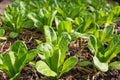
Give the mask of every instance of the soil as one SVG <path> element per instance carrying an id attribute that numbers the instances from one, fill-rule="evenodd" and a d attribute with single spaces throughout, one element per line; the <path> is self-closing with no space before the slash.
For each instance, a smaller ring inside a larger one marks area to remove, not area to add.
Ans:
<path id="1" fill-rule="evenodd" d="M 90 65 L 86 67 L 80 67 L 79 64 L 81 61 L 87 60 L 92 62 L 92 60 L 93 54 L 88 50 L 87 45 L 88 41 L 87 39 L 79 38 L 77 40 L 73 41 L 69 44 L 69 49 L 66 54 L 67 56 L 67 58 L 71 56 L 75 56 L 78 57 L 79 61 L 77 65 L 71 70 L 67 73 L 63 74 L 60 79 L 61 80 L 120 80 L 120 70 L 110 70 L 106 72 L 101 72 L 97 70 L 96 69 L 93 65 Z M 9 31 L 6 31 L 5 37 L 6 35 L 7 39 L 8 40 L 0 40 L 0 54 L 3 54 L 8 52 L 9 50 L 9 46 L 17 40 L 21 40 L 27 45 L 28 49 L 28 50 L 36 48 L 37 44 L 36 40 L 39 40 L 43 42 L 45 41 L 43 34 L 39 31 L 34 28 L 32 29 L 26 29 L 22 30 L 22 31 L 18 37 L 14 39 L 9 38 Z M 48 80 L 50 79 L 37 72 L 37 70 L 29 65 L 30 64 L 26 64 L 21 73 L 20 76 L 19 80 Z M 5 7 L 8 3 L 10 3 L 11 0 L 4 0 L 1 4 L 0 2 L 0 7 L 3 11 Z M 9 80 L 9 79 L 4 72 L 0 71 L 0 80 Z M 120 22 L 117 22 L 116 24 L 116 28 L 115 28 L 118 34 L 120 34 Z M 120 54 L 115 58 L 114 57 L 113 61 L 118 60 L 120 60 Z M 39 58 L 37 56 L 33 59 L 35 60 L 39 60 Z"/>
<path id="2" fill-rule="evenodd" d="M 5 7 L 9 4 L 10 4 L 12 0 L 0 0 L 0 12 L 3 12 Z"/>

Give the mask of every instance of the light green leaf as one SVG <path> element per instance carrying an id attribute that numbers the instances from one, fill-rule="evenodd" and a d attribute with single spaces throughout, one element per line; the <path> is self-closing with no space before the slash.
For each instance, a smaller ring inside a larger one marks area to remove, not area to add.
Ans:
<path id="1" fill-rule="evenodd" d="M 104 57 L 106 58 L 106 62 L 110 62 L 110 59 L 111 61 L 114 57 L 118 56 L 117 55 L 120 51 L 120 37 L 118 35 L 114 35 L 113 39 L 111 40 L 108 46 L 105 50 Z"/>
<path id="2" fill-rule="evenodd" d="M 117 69 L 120 70 L 120 61 L 116 61 L 111 63 L 110 62 L 109 67 L 113 69 Z"/>
<path id="3" fill-rule="evenodd" d="M 84 67 L 85 66 L 92 65 L 92 62 L 88 61 L 82 61 L 82 63 L 81 61 L 79 65 Z"/>
<path id="4" fill-rule="evenodd" d="M 43 44 L 39 44 L 37 48 L 38 54 L 41 59 L 46 59 L 52 56 L 53 50 L 52 46 L 48 43 L 41 43 Z"/>
<path id="5" fill-rule="evenodd" d="M 59 57 L 61 53 L 60 49 L 54 49 L 53 56 L 51 58 L 51 69 L 57 73 L 58 73 L 59 65 L 58 67 L 59 61 Z"/>
<path id="6" fill-rule="evenodd" d="M 96 37 L 91 35 L 89 38 L 88 48 L 92 51 L 91 52 L 95 54 L 95 56 L 98 50 L 97 39 L 95 38 Z"/>
<path id="7" fill-rule="evenodd" d="M 0 39 L 4 40 L 8 39 L 5 37 L 0 37 Z"/>
<path id="8" fill-rule="evenodd" d="M 56 44 L 57 42 L 57 37 L 56 33 L 53 29 L 53 28 L 48 26 L 44 26 L 45 34 L 46 41 L 47 43 L 51 43 Z"/>
<path id="9" fill-rule="evenodd" d="M 26 54 L 27 53 L 27 49 L 26 45 L 21 41 L 19 40 L 15 42 L 10 48 L 11 51 L 15 52 L 16 55 L 20 57 L 19 58 L 23 55 L 20 54 Z"/>
<path id="10" fill-rule="evenodd" d="M 32 21 L 33 20 L 34 23 L 37 23 L 38 21 L 36 18 L 37 15 L 34 13 L 29 13 L 28 15 L 28 19 L 29 17 Z"/>
<path id="11" fill-rule="evenodd" d="M 55 10 L 52 14 L 48 20 L 48 25 L 51 26 L 52 26 L 53 21 L 57 13 L 57 10 Z"/>
<path id="12" fill-rule="evenodd" d="M 70 35 L 72 39 L 72 40 L 76 40 L 76 39 L 81 37 L 83 35 L 81 33 L 74 31 L 73 30 L 70 34 Z"/>
<path id="13" fill-rule="evenodd" d="M 28 20 L 24 22 L 26 23 L 23 24 L 23 27 L 28 28 L 34 27 L 33 26 L 34 24 L 32 20 Z"/>
<path id="14" fill-rule="evenodd" d="M 62 63 L 63 64 L 66 54 L 66 52 L 68 49 L 68 44 L 70 43 L 71 39 L 70 35 L 66 32 L 63 32 L 59 38 L 58 40 L 59 42 L 58 43 L 59 47 L 61 50 L 60 58 L 59 67 Z"/>
<path id="15" fill-rule="evenodd" d="M 16 38 L 18 35 L 18 33 L 14 32 L 10 32 L 9 36 L 12 38 Z"/>
<path id="16" fill-rule="evenodd" d="M 17 57 L 13 54 L 15 53 L 11 51 L 7 54 L 9 54 L 11 61 L 12 65 L 14 66 L 16 58 Z"/>
<path id="17" fill-rule="evenodd" d="M 17 73 L 11 78 L 9 79 L 12 80 L 18 80 L 20 75 L 20 71 L 19 73 Z"/>
<path id="18" fill-rule="evenodd" d="M 5 33 L 5 30 L 4 29 L 0 29 L 0 37 L 3 37 Z"/>
<path id="19" fill-rule="evenodd" d="M 10 58 L 9 54 L 4 54 L 2 58 L 3 64 L 3 65 L 8 67 L 6 67 L 8 70 L 8 74 L 6 74 L 10 77 L 13 77 L 15 75 L 16 71 L 12 64 L 11 58 Z"/>
<path id="20" fill-rule="evenodd" d="M 46 76 L 50 76 L 54 77 L 58 75 L 53 71 L 52 71 L 48 65 L 44 62 L 43 61 L 39 61 L 36 63 L 36 67 L 37 71 Z"/>
<path id="21" fill-rule="evenodd" d="M 29 62 L 30 65 L 35 68 L 36 62 L 37 61 L 33 61 Z"/>
<path id="22" fill-rule="evenodd" d="M 61 74 L 69 71 L 70 70 L 77 64 L 78 60 L 75 56 L 69 58 L 64 62 L 63 67 L 61 73 Z"/>
<path id="23" fill-rule="evenodd" d="M 109 71 L 108 70 L 108 63 L 104 63 L 100 62 L 98 58 L 95 56 L 94 55 L 93 60 L 94 64 L 97 68 L 98 69 L 103 72 Z"/>
<path id="24" fill-rule="evenodd" d="M 105 32 L 102 30 L 97 30 L 94 34 L 97 39 L 98 39 L 102 42 L 104 42 L 105 38 Z M 102 35 L 102 36 L 101 37 L 101 35 Z"/>
<path id="25" fill-rule="evenodd" d="M 37 50 L 35 49 L 33 49 L 29 51 L 28 50 L 27 55 L 25 61 L 25 63 L 30 61 L 31 60 L 36 56 L 37 52 Z"/>
<path id="26" fill-rule="evenodd" d="M 104 30 L 105 32 L 105 36 L 108 41 L 112 35 L 114 31 L 115 26 L 113 24 L 111 25 L 106 25 Z"/>
<path id="27" fill-rule="evenodd" d="M 61 21 L 57 28 L 57 30 L 59 34 L 63 32 L 68 32 L 69 34 L 72 30 L 72 25 L 71 21 Z"/>

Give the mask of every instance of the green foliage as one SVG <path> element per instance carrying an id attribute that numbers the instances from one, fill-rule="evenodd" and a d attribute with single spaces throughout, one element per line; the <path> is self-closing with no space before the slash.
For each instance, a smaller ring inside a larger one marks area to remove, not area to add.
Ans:
<path id="1" fill-rule="evenodd" d="M 110 62 L 109 67 L 113 69 L 117 69 L 120 70 L 120 61 L 116 61 L 111 63 Z"/>
<path id="2" fill-rule="evenodd" d="M 28 51 L 25 45 L 22 41 L 16 41 L 10 48 L 10 49 L 9 53 L 4 54 L 0 54 L 0 69 L 2 70 L 9 76 L 10 80 L 18 80 L 20 73 L 22 69 L 25 65 L 26 63 L 33 59 L 36 54 L 36 50 L 32 50 Z"/>
<path id="3" fill-rule="evenodd" d="M 90 40 L 88 44 L 88 48 L 90 49 L 92 53 L 94 53 L 93 61 L 95 65 L 99 70 L 105 72 L 106 70 L 107 72 L 109 67 L 109 63 L 114 57 L 118 56 L 117 55 L 120 51 L 119 46 L 120 48 L 120 37 L 116 35 L 114 35 L 113 38 L 112 38 L 107 46 L 108 47 L 104 47 L 104 42 L 101 42 L 100 39 L 99 39 L 94 36 L 90 36 L 89 40 Z"/>
<path id="4" fill-rule="evenodd" d="M 61 21 L 57 27 L 57 31 L 59 34 L 63 32 L 68 32 L 69 34 L 72 30 L 72 22 L 70 21 Z"/>
<path id="5" fill-rule="evenodd" d="M 51 27 L 46 26 L 44 27 L 45 31 L 46 43 L 42 43 L 38 45 L 40 46 L 37 47 L 39 57 L 43 60 L 38 61 L 36 64 L 36 66 L 35 66 L 38 71 L 44 75 L 48 76 L 51 77 L 49 76 L 56 78 L 60 78 L 60 77 L 63 73 L 67 72 L 75 66 L 78 60 L 76 57 L 71 57 L 69 58 L 65 61 L 64 61 L 66 56 L 66 52 L 68 48 L 68 45 L 71 39 L 70 35 L 69 34 L 65 32 L 61 33 L 61 35 L 57 36 L 55 32 Z"/>
<path id="6" fill-rule="evenodd" d="M 40 31 L 45 33 L 45 38 L 46 42 L 42 43 L 41 41 L 37 40 L 35 41 L 39 44 L 37 47 L 37 51 L 38 55 L 41 59 L 42 60 L 36 62 L 30 63 L 33 66 L 37 69 L 37 71 L 46 76 L 50 77 L 50 79 L 56 79 L 60 78 L 60 76 L 71 69 L 77 64 L 78 60 L 75 56 L 65 59 L 66 57 L 66 53 L 68 49 L 68 46 L 71 40 L 74 40 L 80 37 L 90 38 L 89 39 L 88 47 L 90 50 L 94 55 L 93 60 L 94 65 L 101 71 L 105 72 L 109 70 L 109 68 L 116 69 L 120 69 L 119 66 L 120 66 L 119 61 L 114 62 L 110 63 L 111 60 L 120 52 L 119 48 L 120 42 L 120 37 L 117 35 L 113 34 L 114 28 L 116 27 L 112 24 L 116 21 L 119 21 L 120 7 L 117 2 L 112 5 L 108 4 L 107 0 L 13 0 L 12 4 L 6 7 L 4 14 L 2 17 L 3 25 L 3 29 L 0 29 L 0 39 L 4 39 L 4 34 L 5 32 L 4 29 L 9 29 L 12 32 L 8 35 L 12 38 L 16 38 L 22 30 L 24 28 L 31 28 L 34 24 L 34 27 L 37 27 Z M 28 51 L 24 44 L 20 41 L 16 41 L 10 48 L 10 52 L 7 54 L 1 54 L 0 57 L 0 69 L 1 69 L 12 79 L 10 80 L 17 79 L 19 76 L 20 72 L 24 65 L 34 57 L 36 53 L 36 50 L 34 50 Z M 88 61 L 84 61 L 80 63 L 80 66 L 84 66 L 91 65 L 92 63 Z M 105 29 L 100 29 L 101 27 Z M 8 63 L 6 62 L 9 61 Z"/>
<path id="7" fill-rule="evenodd" d="M 113 34 L 115 26 L 114 24 L 109 25 L 111 24 L 107 24 L 104 26 L 104 30 L 98 30 L 93 33 L 97 39 L 98 39 L 102 42 L 104 43 L 105 42 L 111 41 L 110 40 L 114 35 Z M 101 35 L 102 35 L 102 36 L 101 37 Z"/>
<path id="8" fill-rule="evenodd" d="M 5 30 L 1 28 L 0 31 L 0 39 L 5 40 L 6 40 L 6 37 L 4 37 L 5 31 Z"/>
<path id="9" fill-rule="evenodd" d="M 49 68 L 49 66 L 43 61 L 39 61 L 36 63 L 36 67 L 37 71 L 45 75 L 46 76 L 51 76 L 55 77 L 57 74 Z"/>
<path id="10" fill-rule="evenodd" d="M 52 26 L 53 22 L 54 19 L 57 12 L 58 11 L 50 12 L 49 12 L 45 9 L 40 9 L 40 13 L 29 13 L 28 15 L 29 19 L 30 19 L 34 22 L 34 26 L 38 28 L 42 33 L 43 31 L 43 26 L 46 25 Z"/>
<path id="11" fill-rule="evenodd" d="M 19 2 L 21 3 L 16 3 L 16 4 L 15 6 L 14 3 L 12 5 L 8 5 L 5 10 L 4 13 L 3 17 L 2 15 L 3 26 L 7 29 L 11 30 L 12 32 L 10 36 L 13 38 L 18 36 L 18 35 L 21 31 L 23 28 L 27 28 L 33 26 L 33 22 L 27 18 L 25 7 L 23 2 Z M 15 37 L 14 35 L 13 32 L 14 33 L 16 33 Z M 16 5 L 19 5 L 19 6 L 16 7 Z"/>
<path id="12" fill-rule="evenodd" d="M 79 65 L 84 67 L 85 66 L 92 65 L 92 62 L 88 61 L 82 61 L 82 63 L 81 61 Z"/>

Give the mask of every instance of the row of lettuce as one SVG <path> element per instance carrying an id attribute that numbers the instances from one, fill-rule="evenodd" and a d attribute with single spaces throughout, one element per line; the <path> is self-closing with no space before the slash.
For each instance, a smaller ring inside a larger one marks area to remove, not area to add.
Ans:
<path id="1" fill-rule="evenodd" d="M 29 64 L 37 69 L 37 71 L 44 75 L 49 77 L 51 80 L 58 79 L 60 78 L 63 73 L 67 72 L 73 68 L 78 62 L 78 61 L 77 57 L 73 56 L 72 56 L 67 59 L 66 58 L 66 53 L 68 50 L 68 46 L 70 42 L 79 38 L 85 38 L 89 40 L 88 42 L 88 46 L 87 46 L 93 55 L 93 62 L 87 61 L 80 62 L 80 66 L 94 65 L 98 70 L 105 72 L 109 70 L 110 69 L 120 69 L 120 61 L 111 62 L 112 59 L 115 58 L 120 51 L 120 37 L 115 30 L 115 22 L 119 21 L 120 7 L 118 3 L 108 4 L 107 0 L 47 0 L 13 0 L 12 4 L 6 7 L 5 11 L 1 18 L 2 22 L 2 27 L 0 27 L 0 39 L 6 39 L 4 36 L 5 30 L 7 30 L 11 31 L 9 35 L 12 38 L 16 38 L 21 32 L 23 28 L 29 29 L 35 27 L 41 32 L 44 33 L 45 38 L 46 42 L 38 44 L 37 48 L 29 51 L 28 50 L 26 46 L 23 42 L 19 40 L 10 46 L 10 51 L 6 54 L 0 54 L 0 69 L 2 70 L 9 76 L 10 80 L 18 80 L 20 75 L 21 70 L 22 70 L 26 63 L 30 63 Z M 30 61 L 37 55 L 39 56 L 41 60 L 37 61 Z"/>

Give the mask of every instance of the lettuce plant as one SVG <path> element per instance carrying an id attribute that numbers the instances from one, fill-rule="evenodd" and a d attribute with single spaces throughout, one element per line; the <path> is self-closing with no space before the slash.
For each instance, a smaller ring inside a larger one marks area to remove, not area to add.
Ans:
<path id="1" fill-rule="evenodd" d="M 104 30 L 100 30 L 100 29 L 94 32 L 93 35 L 103 43 L 111 41 L 109 40 L 115 35 L 113 34 L 114 32 L 115 25 L 113 24 L 107 24 L 104 26 Z"/>
<path id="2" fill-rule="evenodd" d="M 34 23 L 35 28 L 36 26 L 42 33 L 44 31 L 43 26 L 46 25 L 52 26 L 55 16 L 57 12 L 57 11 L 50 12 L 45 9 L 40 9 L 40 13 L 31 13 L 33 12 L 29 13 L 28 18 L 29 16 L 29 20 L 30 18 Z"/>
<path id="3" fill-rule="evenodd" d="M 81 16 L 83 17 L 76 17 L 75 19 L 75 23 L 76 27 L 75 25 L 75 30 L 79 32 L 84 34 L 85 33 L 92 33 L 98 29 L 97 23 L 95 22 L 95 18 L 93 14 L 93 13 L 88 12 L 85 14 Z"/>
<path id="4" fill-rule="evenodd" d="M 119 62 L 115 62 L 111 63 L 110 61 L 117 56 L 117 55 L 120 51 L 119 46 L 120 48 L 120 37 L 118 35 L 114 35 L 113 38 L 112 38 L 107 46 L 108 47 L 105 47 L 103 42 L 98 38 L 96 38 L 96 37 L 92 35 L 92 37 L 91 35 L 89 39 L 88 48 L 92 51 L 90 52 L 94 53 L 93 62 L 97 69 L 101 71 L 105 72 L 109 70 L 109 67 L 116 69 L 120 69 L 120 68 L 118 68 L 120 64 Z M 116 64 L 116 68 L 115 65 L 114 64 Z"/>
<path id="5" fill-rule="evenodd" d="M 18 2 L 20 3 L 16 3 L 16 6 L 14 2 L 12 5 L 8 5 L 5 10 L 4 13 L 3 17 L 2 15 L 3 26 L 7 29 L 11 30 L 10 37 L 14 38 L 18 36 L 18 35 L 21 31 L 23 28 L 27 28 L 33 26 L 33 22 L 27 18 L 25 7 L 25 4 L 22 2 Z"/>
<path id="6" fill-rule="evenodd" d="M 27 62 L 28 62 L 33 59 L 36 54 L 36 50 L 32 50 L 28 51 L 24 43 L 23 42 L 18 40 L 19 41 L 17 41 L 10 47 L 10 51 L 8 53 L 4 54 L 0 54 L 0 69 L 6 73 L 6 74 L 10 79 L 11 80 L 18 80 L 19 78 L 20 73 L 23 68 Z"/>
<path id="7" fill-rule="evenodd" d="M 45 32 L 46 43 L 42 43 L 38 45 L 37 50 L 38 50 L 38 54 L 41 59 L 40 61 L 36 62 L 35 66 L 37 70 L 37 71 L 46 76 L 50 77 L 51 80 L 60 78 L 60 77 L 63 73 L 67 72 L 75 66 L 78 60 L 75 56 L 69 58 L 65 60 L 66 54 L 67 48 L 68 50 L 68 45 L 71 39 L 70 35 L 68 33 L 64 32 L 57 36 L 56 32 L 50 27 L 46 26 L 44 26 Z"/>

